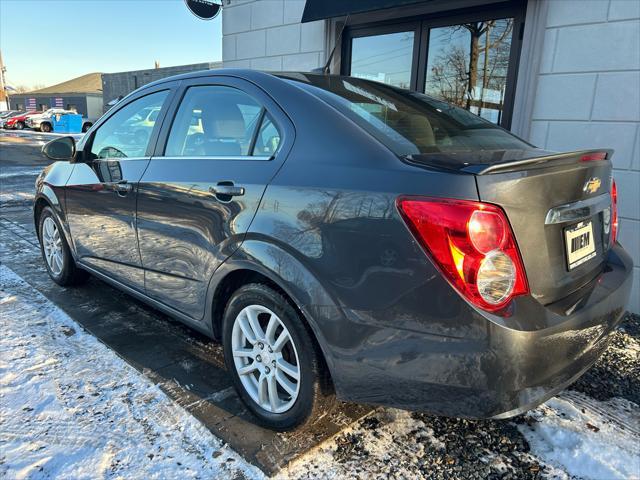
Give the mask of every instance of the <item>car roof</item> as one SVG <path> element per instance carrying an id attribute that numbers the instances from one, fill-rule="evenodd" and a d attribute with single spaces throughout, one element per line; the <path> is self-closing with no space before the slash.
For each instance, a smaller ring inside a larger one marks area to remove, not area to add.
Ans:
<path id="1" fill-rule="evenodd" d="M 332 77 L 335 78 L 350 78 L 339 75 L 330 75 L 321 73 L 293 71 L 271 72 L 249 69 L 227 68 L 212 69 L 186 73 L 164 78 L 150 83 L 143 86 L 142 89 L 151 88 L 161 84 L 175 81 L 186 80 L 197 78 L 204 78 L 212 76 L 228 76 L 241 78 L 255 82 L 268 77 L 272 78 L 275 77 L 285 80 L 296 80 L 309 81 L 314 79 L 318 80 L 322 78 Z"/>

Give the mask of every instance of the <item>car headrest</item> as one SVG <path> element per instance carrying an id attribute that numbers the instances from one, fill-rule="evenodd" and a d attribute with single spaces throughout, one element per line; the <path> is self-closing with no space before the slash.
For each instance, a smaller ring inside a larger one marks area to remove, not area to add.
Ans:
<path id="1" fill-rule="evenodd" d="M 218 139 L 222 138 L 239 140 L 245 138 L 245 128 L 244 119 L 241 112 L 236 103 L 225 101 L 221 99 L 222 101 L 207 105 L 202 111 L 202 128 L 206 138 L 213 139 Z"/>
<path id="2" fill-rule="evenodd" d="M 410 139 L 419 146 L 435 146 L 435 136 L 431 125 L 426 116 L 418 114 L 406 114 L 396 122 L 400 134 L 407 134 L 405 136 Z"/>

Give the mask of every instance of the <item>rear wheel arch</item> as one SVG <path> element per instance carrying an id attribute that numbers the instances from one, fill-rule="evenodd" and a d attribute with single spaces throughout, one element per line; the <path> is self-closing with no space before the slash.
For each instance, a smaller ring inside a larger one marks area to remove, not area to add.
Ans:
<path id="1" fill-rule="evenodd" d="M 225 309 L 229 301 L 236 291 L 246 285 L 257 283 L 266 285 L 282 295 L 298 314 L 298 315 L 313 341 L 319 357 L 322 361 L 322 368 L 326 375 L 323 380 L 324 388 L 333 389 L 333 383 L 326 352 L 321 343 L 316 332 L 307 316 L 300 307 L 293 296 L 288 292 L 274 279 L 256 270 L 244 266 L 227 273 L 216 286 L 211 313 L 213 337 L 217 340 L 222 340 L 223 321 Z"/>

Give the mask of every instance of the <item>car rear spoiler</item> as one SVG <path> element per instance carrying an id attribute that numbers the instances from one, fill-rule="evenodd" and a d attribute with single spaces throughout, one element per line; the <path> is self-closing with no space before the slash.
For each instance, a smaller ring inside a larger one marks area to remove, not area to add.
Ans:
<path id="1" fill-rule="evenodd" d="M 481 166 L 480 164 L 473 167 L 482 167 L 471 173 L 478 175 L 482 175 L 508 171 L 515 171 L 533 168 L 545 168 L 551 166 L 557 166 L 574 163 L 577 161 L 605 161 L 610 159 L 614 151 L 611 149 L 594 149 L 590 150 L 582 150 L 541 156 L 512 161 Z"/>
<path id="2" fill-rule="evenodd" d="M 401 157 L 405 162 L 413 165 L 447 170 L 476 175 L 484 175 L 537 168 L 546 168 L 552 166 L 559 166 L 584 161 L 609 161 L 614 151 L 610 149 L 594 149 L 582 150 L 560 153 L 551 152 L 533 148 L 528 150 L 498 150 L 435 152 L 431 154 L 427 153 Z"/>

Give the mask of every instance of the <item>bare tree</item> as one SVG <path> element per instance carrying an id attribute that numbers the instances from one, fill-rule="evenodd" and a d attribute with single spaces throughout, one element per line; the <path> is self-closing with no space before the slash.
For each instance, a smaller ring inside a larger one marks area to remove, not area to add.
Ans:
<path id="1" fill-rule="evenodd" d="M 45 85 L 41 84 L 36 84 L 31 87 L 30 87 L 26 85 L 19 85 L 14 87 L 15 91 L 15 93 L 20 93 L 18 94 L 26 93 L 44 88 L 45 88 Z"/>
<path id="2" fill-rule="evenodd" d="M 481 109 L 484 103 L 484 94 L 489 88 L 501 92 L 504 88 L 510 50 L 510 42 L 506 41 L 513 29 L 513 23 L 512 19 L 468 23 L 449 27 L 446 32 L 449 37 L 450 46 L 447 51 L 438 56 L 431 69 L 429 83 L 432 90 L 444 100 L 469 109 L 473 105 Z M 455 36 L 463 30 L 469 31 L 469 52 L 459 42 L 455 43 Z M 480 98 L 475 98 L 480 74 L 482 74 L 482 86 Z M 480 56 L 484 56 L 482 72 L 479 71 Z"/>

